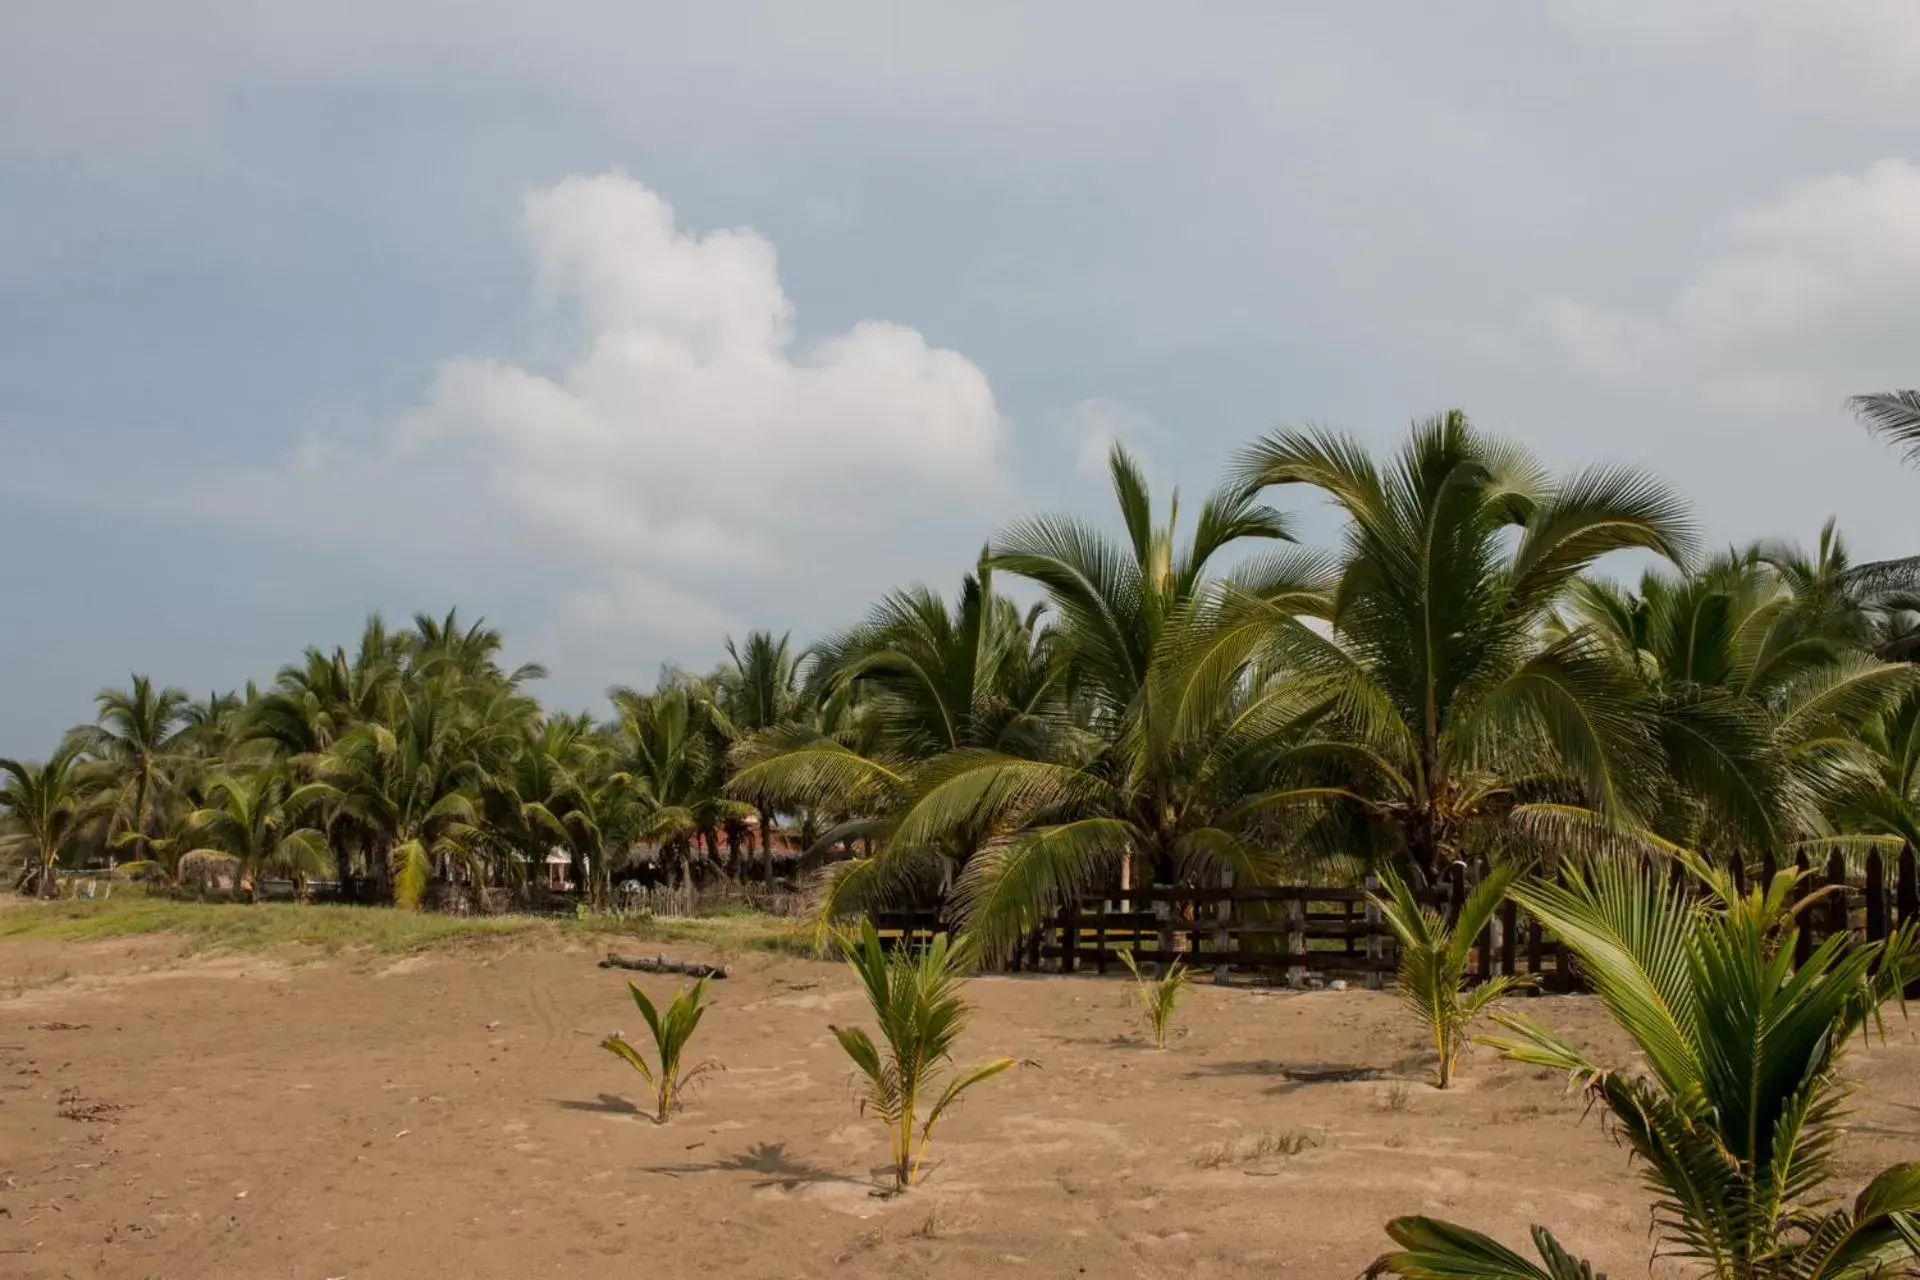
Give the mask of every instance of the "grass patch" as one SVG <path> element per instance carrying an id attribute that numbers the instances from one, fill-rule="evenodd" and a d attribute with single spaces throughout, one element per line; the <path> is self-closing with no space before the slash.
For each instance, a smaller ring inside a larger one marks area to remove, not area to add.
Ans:
<path id="1" fill-rule="evenodd" d="M 1409 1082 L 1402 1080 L 1394 1083 L 1387 1089 L 1376 1095 L 1376 1104 L 1380 1109 L 1390 1112 L 1405 1112 L 1411 1108 L 1412 1090 Z"/>
<path id="2" fill-rule="evenodd" d="M 159 934 L 182 937 L 189 952 L 207 950 L 256 951 L 288 946 L 313 947 L 329 953 L 359 949 L 379 954 L 406 954 L 445 947 L 541 938 L 592 943 L 618 949 L 622 943 L 695 943 L 727 950 L 759 950 L 798 955 L 810 954 L 811 931 L 802 923 L 765 915 L 729 915 L 724 917 L 559 920 L 530 916 L 463 917 L 368 906 L 200 903 L 129 895 L 102 901 L 21 902 L 0 914 L 0 938 L 83 942 Z"/>
<path id="3" fill-rule="evenodd" d="M 1276 1157 L 1291 1157 L 1322 1145 L 1321 1140 L 1306 1132 L 1290 1130 L 1282 1133 L 1263 1132 L 1239 1138 L 1231 1142 L 1209 1144 L 1195 1153 L 1194 1164 L 1197 1169 L 1209 1170 Z"/>

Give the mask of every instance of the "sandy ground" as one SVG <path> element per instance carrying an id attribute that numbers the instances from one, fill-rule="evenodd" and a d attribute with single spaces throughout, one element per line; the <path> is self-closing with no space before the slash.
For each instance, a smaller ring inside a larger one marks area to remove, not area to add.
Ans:
<path id="1" fill-rule="evenodd" d="M 872 1195 L 881 1131 L 858 1116 L 849 1070 L 826 1023 L 862 1019 L 862 1000 L 842 967 L 762 955 L 735 956 L 699 1045 L 726 1066 L 666 1128 L 635 1114 L 640 1081 L 595 1043 L 609 1029 L 642 1030 L 620 975 L 598 970 L 591 954 L 546 948 L 446 954 L 394 964 L 250 957 L 177 962 L 164 939 L 110 944 L 0 943 L 0 1276 L 125 1278 L 678 1276 L 1353 1276 L 1383 1248 L 1382 1221 L 1401 1212 L 1439 1213 L 1523 1243 L 1526 1223 L 1542 1219 L 1616 1276 L 1648 1275 L 1647 1197 L 1600 1126 L 1554 1079 L 1477 1054 L 1458 1088 L 1443 1095 L 1421 1084 L 1423 1040 L 1388 994 L 1198 988 L 1182 1012 L 1187 1033 L 1163 1053 L 1143 1047 L 1121 982 L 1087 977 L 984 977 L 972 986 L 979 1009 L 962 1061 L 1008 1052 L 1033 1063 L 982 1087 L 944 1127 L 925 1186 L 894 1200 Z M 1920 1150 L 1920 1043 L 1899 1023 L 1889 1044 L 1851 1059 L 1862 1088 L 1844 1160 L 1849 1180 Z M 1548 1024 L 1603 1044 L 1612 1039 L 1597 1004 L 1578 997 L 1527 1001 Z M 678 980 L 641 976 L 652 992 L 670 995 Z"/>

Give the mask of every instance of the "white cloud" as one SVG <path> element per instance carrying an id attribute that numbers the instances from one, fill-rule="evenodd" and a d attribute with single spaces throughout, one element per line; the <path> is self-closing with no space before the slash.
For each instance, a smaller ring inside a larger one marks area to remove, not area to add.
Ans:
<path id="1" fill-rule="evenodd" d="M 1804 403 L 1834 403 L 1849 384 L 1857 389 L 1881 379 L 1911 379 L 1914 352 L 1920 349 L 1920 318 L 1912 304 L 1920 292 L 1920 167 L 1900 159 L 1885 159 L 1857 175 L 1832 176 L 1798 186 L 1771 204 L 1738 213 L 1729 221 L 1721 248 L 1695 269 L 1663 306 L 1647 311 L 1611 309 L 1554 298 L 1541 309 L 1548 330 L 1578 367 L 1591 374 L 1615 378 L 1688 377 L 1735 405 L 1788 398 Z"/>
<path id="2" fill-rule="evenodd" d="M 583 353 L 555 377 L 491 360 L 456 359 L 443 366 L 424 405 L 401 422 L 400 438 L 411 449 L 456 448 L 483 466 L 497 495 L 518 516 L 592 554 L 628 562 L 670 557 L 697 570 L 772 562 L 781 530 L 833 503 L 866 498 L 876 486 L 933 486 L 973 496 L 995 483 L 1004 430 L 986 376 L 965 356 L 934 348 L 913 328 L 869 320 L 796 353 L 793 306 L 780 287 L 773 245 L 748 229 L 694 236 L 676 228 L 670 206 L 629 177 L 571 177 L 525 201 L 542 298 L 579 323 Z"/>
<path id="3" fill-rule="evenodd" d="M 1617 35 L 1651 47 L 1693 52 L 1705 51 L 1723 59 L 1730 51 L 1764 75 L 1783 79 L 1816 64 L 1849 63 L 1856 74 L 1866 70 L 1884 79 L 1885 87 L 1911 91 L 1913 59 L 1920 54 L 1920 7 L 1907 0 L 1667 0 L 1556 0 L 1551 11 L 1563 22 L 1574 28 Z"/>
<path id="4" fill-rule="evenodd" d="M 1061 422 L 1073 443 L 1076 470 L 1083 476 L 1092 479 L 1104 479 L 1107 475 L 1110 449 L 1117 443 L 1124 445 L 1151 476 L 1157 468 L 1148 445 L 1168 440 L 1167 433 L 1146 410 L 1122 401 L 1108 398 L 1089 398 L 1074 403 L 1061 416 Z"/>
<path id="5" fill-rule="evenodd" d="M 1643 307 L 1602 306 L 1562 297 L 1542 304 L 1537 314 L 1550 345 L 1585 384 L 1569 382 L 1585 439 L 1599 437 L 1666 470 L 1676 458 L 1691 462 L 1691 486 L 1709 526 L 1729 538 L 1797 531 L 1804 536 L 1833 512 L 1871 554 L 1911 554 L 1911 530 L 1904 516 L 1920 481 L 1849 420 L 1842 407 L 1849 394 L 1914 385 L 1920 366 L 1920 166 L 1901 159 L 1884 159 L 1859 172 L 1810 180 L 1725 220 L 1713 250 L 1672 285 L 1664 299 Z"/>
<path id="6" fill-rule="evenodd" d="M 811 344 L 796 341 L 795 308 L 780 286 L 774 246 L 750 229 L 694 234 L 677 227 L 669 204 L 637 181 L 613 174 L 572 178 L 526 196 L 524 218 L 545 329 L 536 346 L 570 342 L 574 355 L 550 373 L 495 358 L 456 357 L 442 365 L 418 407 L 398 418 L 370 452 L 310 439 L 278 470 L 227 479 L 220 489 L 228 510 L 252 501 L 247 518 L 299 525 L 421 559 L 423 569 L 478 578 L 518 565 L 562 586 L 549 654 L 559 663 L 575 652 L 592 666 L 618 652 L 627 665 L 593 676 L 634 678 L 633 661 L 706 656 L 726 630 L 778 622 L 749 615 L 750 603 L 856 611 L 918 554 L 939 556 L 938 544 L 902 549 L 900 533 L 947 517 L 987 524 L 978 506 L 1002 501 L 1006 428 L 983 370 L 904 325 L 868 320 Z"/>

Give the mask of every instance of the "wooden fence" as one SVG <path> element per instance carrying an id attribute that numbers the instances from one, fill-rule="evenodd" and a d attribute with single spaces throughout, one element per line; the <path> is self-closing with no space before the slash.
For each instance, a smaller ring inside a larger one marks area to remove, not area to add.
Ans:
<path id="1" fill-rule="evenodd" d="M 1142 964 L 1166 964 L 1179 960 L 1225 984 L 1238 978 L 1299 987 L 1339 980 L 1378 988 L 1389 984 L 1398 961 L 1395 938 L 1369 900 L 1371 883 L 1367 887 L 1257 886 L 1117 888 L 1067 904 L 1002 961 L 1011 971 L 1107 973 L 1120 967 L 1118 953 L 1127 950 Z M 1823 938 L 1842 931 L 1877 941 L 1900 925 L 1920 918 L 1920 881 L 1911 847 L 1890 866 L 1879 852 L 1870 853 L 1853 876 L 1837 851 L 1819 871 L 1804 878 L 1797 891 L 1802 899 L 1819 896 L 1802 914 L 1796 957 L 1802 961 Z M 1476 941 L 1469 973 L 1474 981 L 1500 974 L 1533 976 L 1540 991 L 1564 992 L 1582 989 L 1578 965 L 1558 940 L 1510 898 Z M 938 908 L 876 914 L 875 925 L 893 945 L 914 945 L 946 927 Z M 1456 919 L 1470 879 L 1458 865 L 1441 883 L 1418 896 Z M 1678 879 L 1686 873 L 1676 862 L 1671 873 Z M 1736 868 L 1736 882 L 1746 884 L 1746 874 Z M 1770 859 L 1760 873 L 1771 878 Z"/>

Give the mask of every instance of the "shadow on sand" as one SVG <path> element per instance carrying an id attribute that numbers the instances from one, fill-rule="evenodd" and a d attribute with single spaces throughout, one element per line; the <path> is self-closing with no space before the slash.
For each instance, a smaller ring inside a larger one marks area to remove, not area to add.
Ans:
<path id="1" fill-rule="evenodd" d="M 1186 1074 L 1185 1078 L 1192 1079 L 1211 1077 L 1252 1076 L 1269 1078 L 1278 1081 L 1271 1092 L 1283 1095 L 1313 1086 L 1390 1079 L 1393 1075 L 1388 1070 L 1374 1066 L 1318 1061 L 1285 1062 L 1271 1059 L 1210 1062 Z"/>
<path id="2" fill-rule="evenodd" d="M 607 1115 L 616 1115 L 651 1118 L 630 1100 L 616 1095 L 602 1093 L 593 1101 L 571 1100 L 561 1100 L 555 1105 L 565 1110 Z"/>
<path id="3" fill-rule="evenodd" d="M 784 1143 L 761 1143 L 734 1154 L 721 1157 L 711 1162 L 648 1167 L 643 1171 L 677 1177 L 686 1175 L 716 1173 L 747 1173 L 760 1175 L 752 1184 L 756 1189 L 774 1187 L 789 1191 L 804 1185 L 830 1183 L 870 1187 L 877 1185 L 871 1180 L 851 1177 L 798 1158 L 789 1153 Z"/>

